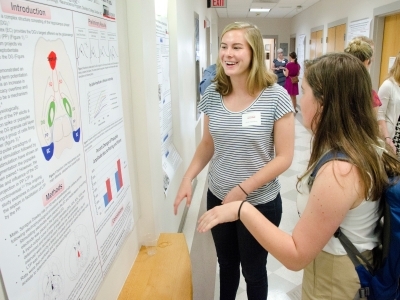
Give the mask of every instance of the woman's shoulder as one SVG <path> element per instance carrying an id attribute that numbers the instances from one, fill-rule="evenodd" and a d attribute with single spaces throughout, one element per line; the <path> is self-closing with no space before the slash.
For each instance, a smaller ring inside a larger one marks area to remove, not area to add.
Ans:
<path id="1" fill-rule="evenodd" d="M 264 89 L 261 93 L 261 97 L 269 101 L 279 101 L 283 98 L 281 97 L 286 97 L 287 92 L 285 88 L 280 85 L 276 83 L 274 83 L 274 84 L 265 88 Z"/>
<path id="2" fill-rule="evenodd" d="M 202 95 L 202 100 L 203 100 L 209 103 L 211 102 L 215 102 L 216 100 L 220 99 L 220 94 L 216 89 L 216 85 L 215 83 L 211 83 L 206 89 L 203 96 Z"/>
<path id="3" fill-rule="evenodd" d="M 393 79 L 389 78 L 385 80 L 384 80 L 380 87 L 379 86 L 378 93 L 383 90 L 388 90 L 392 88 L 392 87 L 396 85 Z"/>
<path id="4" fill-rule="evenodd" d="M 358 191 L 362 190 L 363 183 L 361 178 L 361 174 L 359 168 L 350 161 L 336 160 L 331 160 L 323 165 L 319 171 L 317 175 L 319 175 L 325 181 L 333 180 L 339 183 L 340 186 L 347 189 L 352 189 L 356 188 Z"/>

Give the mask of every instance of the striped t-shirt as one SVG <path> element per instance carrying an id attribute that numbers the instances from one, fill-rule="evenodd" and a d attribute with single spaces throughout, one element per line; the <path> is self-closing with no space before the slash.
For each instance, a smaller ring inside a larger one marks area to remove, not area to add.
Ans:
<path id="1" fill-rule="evenodd" d="M 208 178 L 208 185 L 211 192 L 222 201 L 231 189 L 257 172 L 275 157 L 273 129 L 274 122 L 286 114 L 293 111 L 291 100 L 285 89 L 277 84 L 264 89 L 251 105 L 243 111 L 237 112 L 231 112 L 224 105 L 221 95 L 215 91 L 215 84 L 211 84 L 206 90 L 198 106 L 209 118 L 209 130 L 214 142 L 214 153 L 210 163 Z M 280 189 L 280 184 L 276 178 L 249 194 L 247 200 L 254 205 L 266 203 L 275 199 Z M 260 116 L 261 121 L 254 125 L 242 126 L 242 116 Z"/>

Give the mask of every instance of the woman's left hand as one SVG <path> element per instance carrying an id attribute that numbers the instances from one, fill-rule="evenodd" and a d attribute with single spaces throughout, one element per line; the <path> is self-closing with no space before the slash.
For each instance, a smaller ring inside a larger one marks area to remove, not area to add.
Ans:
<path id="1" fill-rule="evenodd" d="M 223 223 L 235 221 L 238 219 L 238 210 L 240 205 L 243 201 L 235 201 L 230 203 L 218 206 L 217 206 L 203 214 L 200 218 L 198 222 L 198 226 L 197 228 L 198 232 L 205 232 L 217 225 Z"/>

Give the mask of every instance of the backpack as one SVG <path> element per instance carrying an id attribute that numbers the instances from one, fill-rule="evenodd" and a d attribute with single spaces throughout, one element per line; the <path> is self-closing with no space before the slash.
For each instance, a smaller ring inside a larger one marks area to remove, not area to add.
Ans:
<path id="1" fill-rule="evenodd" d="M 345 235 L 341 231 L 339 227 L 334 236 L 338 238 L 354 265 L 359 278 L 361 287 L 359 291 L 360 298 L 366 297 L 369 300 L 393 300 L 400 299 L 400 199 L 400 182 L 399 178 L 389 177 L 390 184 L 381 196 L 382 216 L 378 221 L 377 228 L 381 228 L 381 246 L 374 250 L 374 267 L 369 263 Z M 322 165 L 329 161 L 334 160 L 350 161 L 347 155 L 341 152 L 337 152 L 329 151 L 319 160 L 311 174 L 308 184 L 310 189 L 318 171 Z M 365 263 L 365 267 L 361 262 Z"/>

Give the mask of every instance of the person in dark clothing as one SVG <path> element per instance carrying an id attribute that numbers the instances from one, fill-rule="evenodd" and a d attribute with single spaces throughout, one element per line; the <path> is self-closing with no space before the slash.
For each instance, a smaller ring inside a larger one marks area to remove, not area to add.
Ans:
<path id="1" fill-rule="evenodd" d="M 273 61 L 273 67 L 272 69 L 277 76 L 278 77 L 277 82 L 277 83 L 283 87 L 285 86 L 286 77 L 283 72 L 286 67 L 286 65 L 288 62 L 288 60 L 287 59 L 283 57 L 283 49 L 279 48 L 277 51 L 277 59 L 276 57 Z"/>

